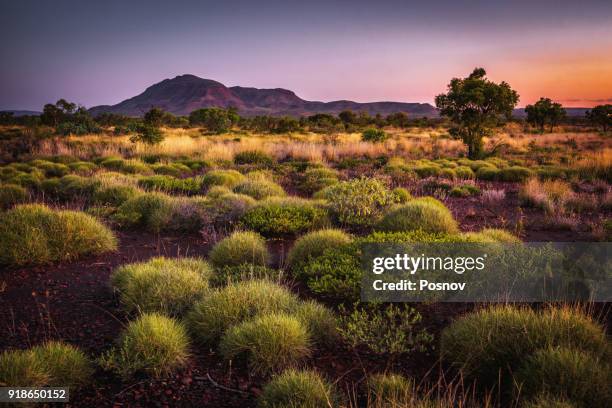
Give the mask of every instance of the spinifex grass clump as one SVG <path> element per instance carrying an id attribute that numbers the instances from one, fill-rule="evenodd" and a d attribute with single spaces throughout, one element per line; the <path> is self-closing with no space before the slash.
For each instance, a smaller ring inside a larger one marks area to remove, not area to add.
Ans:
<path id="1" fill-rule="evenodd" d="M 307 328 L 297 319 L 291 315 L 273 313 L 259 316 L 234 326 L 227 330 L 221 339 L 219 348 L 222 356 L 228 360 L 245 357 L 250 368 L 256 373 L 266 375 L 294 366 L 306 357 L 311 354 L 311 340 Z"/>
<path id="2" fill-rule="evenodd" d="M 441 355 L 460 370 L 467 379 L 475 380 L 480 386 L 495 386 L 501 377 L 505 390 L 510 389 L 510 374 L 518 370 L 523 361 L 538 350 L 554 347 L 565 347 L 584 351 L 598 357 L 605 353 L 608 346 L 606 336 L 601 327 L 580 311 L 569 307 L 548 309 L 542 312 L 536 312 L 531 309 L 508 306 L 496 306 L 470 314 L 456 321 L 442 332 Z"/>
<path id="3" fill-rule="evenodd" d="M 377 408 L 390 407 L 397 407 L 412 406 L 410 404 L 415 397 L 415 384 L 401 375 L 397 374 L 376 374 L 369 377 L 367 381 L 368 401 L 368 407 Z"/>
<path id="4" fill-rule="evenodd" d="M 152 259 L 146 262 L 123 265 L 114 272 L 111 278 L 111 282 L 119 294 L 121 302 L 129 312 L 156 312 L 176 316 L 180 315 L 193 305 L 193 303 L 200 299 L 208 286 L 208 281 L 212 273 L 210 266 L 203 260 L 187 258 L 171 259 L 161 257 Z"/>
<path id="5" fill-rule="evenodd" d="M 336 248 L 346 244 L 350 243 L 352 239 L 350 235 L 339 229 L 324 229 L 322 230 L 314 231 L 306 234 L 297 239 L 288 254 L 287 263 L 294 268 L 312 259 L 322 255 L 324 251 L 332 248 Z"/>
<path id="6" fill-rule="evenodd" d="M 285 196 L 286 194 L 282 187 L 274 182 L 273 181 L 259 178 L 248 179 L 235 186 L 233 190 L 235 193 L 247 195 L 257 200 L 260 200 L 265 198 L 274 196 L 279 197 Z"/>
<path id="7" fill-rule="evenodd" d="M 250 264 L 266 266 L 269 262 L 270 256 L 265 241 L 259 234 L 249 231 L 238 231 L 225 238 L 216 244 L 209 253 L 209 258 L 215 267 L 231 266 L 235 266 L 243 264 Z"/>
<path id="8" fill-rule="evenodd" d="M 603 408 L 612 406 L 612 390 L 610 386 L 610 379 L 612 379 L 612 371 L 608 362 L 583 351 L 561 347 L 544 349 L 537 351 L 524 362 L 521 369 L 516 373 L 515 379 L 517 388 L 516 393 L 525 400 L 533 399 L 539 395 L 547 394 L 564 398 L 581 408 Z"/>
<path id="9" fill-rule="evenodd" d="M 431 199 L 427 200 L 421 199 L 415 199 L 390 211 L 377 225 L 377 230 L 392 232 L 419 230 L 429 233 L 442 233 L 453 234 L 458 232 L 458 226 L 450 211 L 440 202 L 436 202 Z"/>
<path id="10" fill-rule="evenodd" d="M 264 152 L 259 150 L 248 150 L 236 154 L 234 158 L 234 162 L 239 165 L 243 165 L 248 164 L 248 165 L 269 166 L 273 164 L 274 160 L 271 156 Z"/>
<path id="11" fill-rule="evenodd" d="M 189 327 L 197 339 L 205 343 L 213 343 L 218 340 L 225 331 L 230 327 L 252 317 L 277 312 L 289 312 L 295 310 L 299 303 L 298 298 L 287 289 L 269 281 L 252 280 L 230 284 L 219 290 L 209 293 L 206 297 L 196 304 L 188 316 Z"/>
<path id="12" fill-rule="evenodd" d="M 13 205 L 25 202 L 27 200 L 28 194 L 27 190 L 21 186 L 14 184 L 4 184 L 0 186 L 0 209 L 7 209 L 13 206 Z"/>
<path id="13" fill-rule="evenodd" d="M 57 261 L 64 261 L 73 260 L 83 255 L 92 254 L 98 254 L 115 250 L 117 246 L 117 241 L 111 230 L 92 217 L 81 212 L 64 210 L 60 211 L 53 210 L 43 205 L 20 205 L 0 215 L 0 264 L 18 265 L 31 264 L 40 264 Z"/>
<path id="14" fill-rule="evenodd" d="M 290 369 L 273 378 L 263 389 L 263 391 L 258 400 L 258 408 L 304 407 L 305 408 L 334 408 L 338 406 L 339 402 L 339 397 L 334 385 L 325 379 L 315 371 L 301 371 Z"/>
<path id="15" fill-rule="evenodd" d="M 173 319 L 155 313 L 151 314 L 144 314 L 136 320 L 131 322 L 121 335 L 117 346 L 102 356 L 100 360 L 101 367 L 115 372 L 126 380 L 138 373 L 144 373 L 156 377 L 164 376 L 172 373 L 184 366 L 187 362 L 189 355 L 189 339 L 186 331 L 181 323 Z"/>
<path id="16" fill-rule="evenodd" d="M 193 178 L 178 178 L 167 175 L 155 175 L 153 176 L 149 176 L 143 177 L 138 181 L 138 185 L 144 189 L 150 191 L 158 191 L 179 193 L 188 194 L 194 194 L 199 192 L 202 188 L 202 179 L 197 177 Z"/>
<path id="17" fill-rule="evenodd" d="M 59 386 L 69 386 L 73 387 L 82 385 L 90 381 L 93 370 L 90 360 L 77 348 L 71 345 L 55 341 L 51 341 L 41 345 L 35 346 L 30 349 L 7 351 L 0 354 L 0 386 L 24 387 Z"/>
<path id="18" fill-rule="evenodd" d="M 208 187 L 215 186 L 224 186 L 229 188 L 233 188 L 245 179 L 244 175 L 235 170 L 211 170 L 204 175 L 202 179 L 203 185 Z"/>
<path id="19" fill-rule="evenodd" d="M 275 237 L 298 234 L 325 223 L 326 219 L 326 212 L 321 208 L 311 201 L 293 197 L 279 198 L 281 197 L 271 197 L 256 204 L 243 215 L 241 222 L 248 228 L 256 231 L 265 236 L 271 237 Z"/>

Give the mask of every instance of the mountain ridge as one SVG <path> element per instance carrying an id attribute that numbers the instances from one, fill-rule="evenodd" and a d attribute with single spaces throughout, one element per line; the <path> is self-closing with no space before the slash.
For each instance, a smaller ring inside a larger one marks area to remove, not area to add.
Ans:
<path id="1" fill-rule="evenodd" d="M 345 100 L 326 102 L 304 100 L 290 90 L 282 88 L 227 87 L 223 84 L 214 80 L 201 78 L 191 74 L 184 74 L 171 79 L 165 79 L 148 87 L 140 94 L 113 105 L 101 105 L 90 108 L 90 113 L 94 116 L 104 113 L 115 113 L 130 116 L 142 116 L 151 108 L 156 107 L 177 115 L 187 115 L 193 110 L 210 107 L 219 107 L 224 108 L 235 107 L 242 116 L 266 115 L 277 116 L 304 116 L 319 113 L 339 114 L 343 109 L 358 112 L 366 112 L 372 115 L 387 115 L 392 113 L 403 112 L 409 115 L 433 117 L 437 116 L 437 109 L 428 103 L 412 103 L 387 101 L 362 103 Z"/>

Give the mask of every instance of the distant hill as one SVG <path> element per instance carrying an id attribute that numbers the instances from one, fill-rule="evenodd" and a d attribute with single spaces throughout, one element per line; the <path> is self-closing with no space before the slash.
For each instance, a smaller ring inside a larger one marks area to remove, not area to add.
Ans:
<path id="1" fill-rule="evenodd" d="M 382 102 L 360 103 L 344 100 L 329 102 L 306 101 L 300 98 L 292 91 L 280 88 L 264 89 L 241 87 L 228 87 L 216 81 L 202 78 L 192 75 L 183 75 L 170 79 L 166 79 L 147 88 L 143 93 L 114 105 L 104 105 L 93 107 L 89 111 L 95 116 L 104 112 L 136 116 L 141 116 L 151 108 L 156 107 L 177 115 L 187 115 L 195 109 L 210 107 L 235 107 L 242 116 L 266 115 L 279 116 L 301 116 L 322 113 L 337 114 L 344 110 L 351 110 L 355 112 L 367 112 L 371 115 L 379 114 L 384 115 L 399 112 L 404 112 L 411 116 L 437 117 L 437 111 L 432 105 L 425 103 Z"/>
<path id="2" fill-rule="evenodd" d="M 2 110 L 4 111 L 0 111 L 0 113 L 12 113 L 14 117 L 25 116 L 37 116 L 41 114 L 42 113 L 38 111 L 22 110 Z"/>

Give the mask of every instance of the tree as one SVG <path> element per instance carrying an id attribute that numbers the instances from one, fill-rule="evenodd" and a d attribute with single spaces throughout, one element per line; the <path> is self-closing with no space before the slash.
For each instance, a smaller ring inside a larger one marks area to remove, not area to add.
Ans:
<path id="1" fill-rule="evenodd" d="M 539 101 L 532 105 L 527 105 L 525 111 L 527 114 L 527 122 L 534 126 L 539 127 L 540 133 L 544 133 L 545 124 L 550 124 L 550 131 L 552 132 L 554 125 L 558 123 L 567 113 L 560 103 L 555 103 L 549 98 L 545 98 L 541 97 Z"/>
<path id="2" fill-rule="evenodd" d="M 402 128 L 408 127 L 409 123 L 409 119 L 407 115 L 405 113 L 401 112 L 397 112 L 389 115 L 386 118 L 386 122 L 390 125 L 397 127 Z"/>
<path id="3" fill-rule="evenodd" d="M 213 133 L 224 133 L 229 130 L 233 123 L 237 122 L 239 119 L 238 115 L 232 110 L 228 111 L 220 108 L 203 108 L 191 112 L 189 116 L 189 124 L 197 126 L 204 126 L 209 131 Z"/>
<path id="4" fill-rule="evenodd" d="M 149 124 L 145 124 L 138 126 L 137 134 L 131 137 L 130 140 L 133 143 L 140 142 L 144 143 L 148 145 L 154 145 L 159 143 L 164 140 L 164 135 L 158 127 L 153 126 Z"/>
<path id="5" fill-rule="evenodd" d="M 449 84 L 447 93 L 438 95 L 435 99 L 436 105 L 440 110 L 440 114 L 449 118 L 456 126 L 450 130 L 452 135 L 461 139 L 468 146 L 468 156 L 473 159 L 483 156 L 483 147 L 482 138 L 490 133 L 500 122 L 500 117 L 510 118 L 513 110 L 519 99 L 519 95 L 505 81 L 498 84 L 486 79 L 486 71 L 482 68 L 477 68 L 466 78 L 453 78 Z"/>
<path id="6" fill-rule="evenodd" d="M 605 134 L 608 129 L 612 127 L 612 104 L 606 104 L 604 105 L 599 105 L 594 107 L 589 111 L 586 112 L 586 116 L 589 121 L 595 126 L 600 126 Z"/>
<path id="7" fill-rule="evenodd" d="M 345 110 L 341 112 L 340 112 L 338 116 L 345 125 L 351 125 L 356 123 L 357 121 L 357 116 L 353 111 L 349 110 Z"/>
<path id="8" fill-rule="evenodd" d="M 146 124 L 155 127 L 161 126 L 164 120 L 165 112 L 158 108 L 153 108 L 146 112 L 143 119 Z"/>

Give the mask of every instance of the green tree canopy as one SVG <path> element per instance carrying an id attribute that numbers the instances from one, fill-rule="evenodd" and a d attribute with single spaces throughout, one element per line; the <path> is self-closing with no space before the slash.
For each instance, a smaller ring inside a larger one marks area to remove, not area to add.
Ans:
<path id="1" fill-rule="evenodd" d="M 486 71 L 482 68 L 477 68 L 466 78 L 453 78 L 449 83 L 447 93 L 436 96 L 435 101 L 441 115 L 446 116 L 454 123 L 455 127 L 451 129 L 451 134 L 461 139 L 468 147 L 468 154 L 470 158 L 477 158 L 483 155 L 483 147 L 482 138 L 491 132 L 493 128 L 499 125 L 501 116 L 509 118 L 519 99 L 519 95 L 505 81 L 498 84 L 486 79 Z"/>
<path id="2" fill-rule="evenodd" d="M 599 105 L 594 107 L 589 111 L 586 112 L 586 116 L 589 121 L 595 126 L 601 127 L 604 133 L 610 128 L 612 127 L 612 104 L 606 104 L 604 105 Z"/>
<path id="3" fill-rule="evenodd" d="M 214 108 L 205 108 L 196 110 L 190 113 L 189 118 L 189 124 L 197 126 L 204 126 L 209 131 L 215 133 L 223 133 L 228 131 L 232 125 L 237 123 L 240 119 L 234 108 L 226 109 L 212 107 Z"/>
<path id="4" fill-rule="evenodd" d="M 550 131 L 552 132 L 554 125 L 558 123 L 567 113 L 560 103 L 555 103 L 549 98 L 541 98 L 535 104 L 526 106 L 525 111 L 527 115 L 527 122 L 536 127 L 543 133 L 546 125 L 550 125 Z"/>

